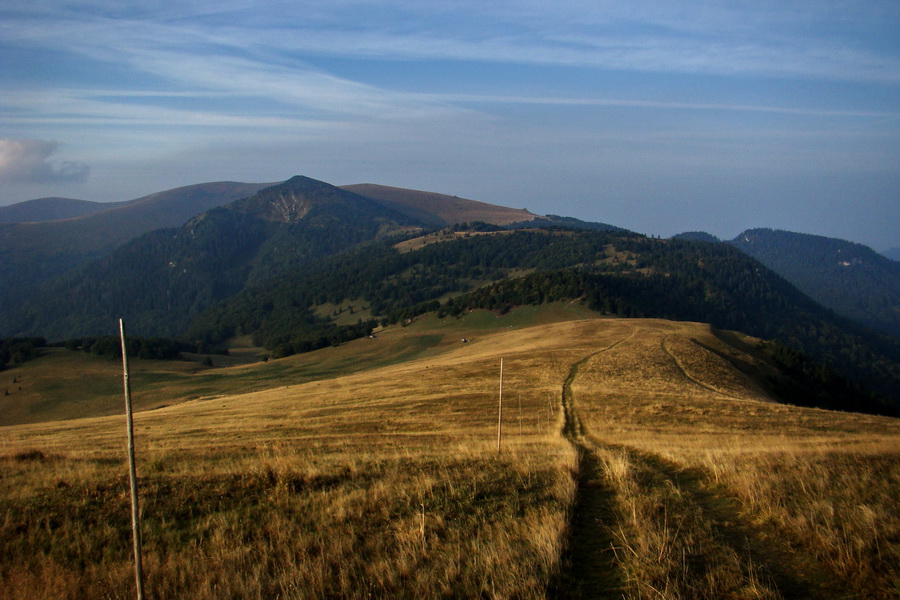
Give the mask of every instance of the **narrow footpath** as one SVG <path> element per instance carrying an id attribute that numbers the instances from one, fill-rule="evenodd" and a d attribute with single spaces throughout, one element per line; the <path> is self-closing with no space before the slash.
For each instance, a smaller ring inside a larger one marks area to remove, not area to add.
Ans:
<path id="1" fill-rule="evenodd" d="M 574 408 L 571 386 L 577 376 L 580 367 L 598 353 L 594 353 L 574 364 L 562 388 L 562 406 L 564 413 L 564 423 L 563 434 L 577 449 L 579 456 L 578 487 L 576 501 L 570 521 L 569 544 L 563 557 L 561 573 L 551 587 L 548 597 L 560 599 L 603 600 L 622 598 L 624 587 L 624 576 L 616 560 L 614 540 L 610 527 L 617 521 L 613 506 L 613 491 L 604 477 L 602 465 L 586 443 L 584 427 Z"/>
<path id="2" fill-rule="evenodd" d="M 590 354 L 573 365 L 562 387 L 561 402 L 564 413 L 563 435 L 578 450 L 579 462 L 577 496 L 569 524 L 569 538 L 559 574 L 548 590 L 548 598 L 592 600 L 622 599 L 626 594 L 626 576 L 617 554 L 629 551 L 613 536 L 624 527 L 615 511 L 618 491 L 604 472 L 604 456 L 616 453 L 625 457 L 639 476 L 641 496 L 661 498 L 667 504 L 658 527 L 665 533 L 671 525 L 665 521 L 666 516 L 684 515 L 692 522 L 683 524 L 692 531 L 674 531 L 671 545 L 682 553 L 683 561 L 676 572 L 665 575 L 664 586 L 654 587 L 646 581 L 630 582 L 640 588 L 646 587 L 662 597 L 716 598 L 720 597 L 789 599 L 856 598 L 834 574 L 827 572 L 812 556 L 808 556 L 754 524 L 743 513 L 737 501 L 725 491 L 708 487 L 709 475 L 698 468 L 688 468 L 641 449 L 602 441 L 588 431 L 577 411 L 572 388 L 582 368 L 591 360 L 627 340 L 630 334 L 609 346 Z M 713 570 L 731 578 L 713 587 L 704 583 Z M 683 548 L 681 536 L 703 541 Z M 678 363 L 663 341 L 662 349 Z M 695 381 L 679 364 L 685 378 Z"/>

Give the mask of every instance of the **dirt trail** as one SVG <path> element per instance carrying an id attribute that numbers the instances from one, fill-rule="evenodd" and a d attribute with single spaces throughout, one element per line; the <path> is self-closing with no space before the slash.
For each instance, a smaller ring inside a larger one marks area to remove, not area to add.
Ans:
<path id="1" fill-rule="evenodd" d="M 573 365 L 564 383 L 562 391 L 562 408 L 564 412 L 564 435 L 579 451 L 579 468 L 577 497 L 570 523 L 570 536 L 560 575 L 551 586 L 549 597 L 561 599 L 569 598 L 585 600 L 592 599 L 602 600 L 623 598 L 624 575 L 617 561 L 610 526 L 616 519 L 613 504 L 613 490 L 606 479 L 601 462 L 585 442 L 585 428 L 573 406 L 572 385 L 581 366 L 598 354 L 607 351 L 627 339 L 629 334 L 608 347 L 587 356 Z"/>
<path id="2" fill-rule="evenodd" d="M 662 337 L 661 344 L 661 349 L 672 361 L 681 375 L 687 380 L 704 389 L 731 399 L 737 399 L 735 396 L 719 389 L 708 383 L 701 380 L 689 373 L 675 353 L 670 350 L 667 344 L 669 339 L 668 335 Z"/>
<path id="3" fill-rule="evenodd" d="M 616 520 L 613 505 L 613 491 L 604 477 L 602 465 L 595 455 L 579 444 L 579 463 L 578 494 L 570 524 L 570 536 L 568 546 L 562 562 L 563 567 L 559 576 L 553 583 L 548 596 L 552 598 L 577 600 L 598 599 L 621 599 L 624 586 L 624 575 L 616 560 L 613 537 L 607 527 Z"/>
<path id="4" fill-rule="evenodd" d="M 738 502 L 724 491 L 709 487 L 710 476 L 699 469 L 687 469 L 656 454 L 627 446 L 603 441 L 588 431 L 578 413 L 572 387 L 584 364 L 630 338 L 634 331 L 611 345 L 587 356 L 573 365 L 563 386 L 562 403 L 565 420 L 563 433 L 578 450 L 580 456 L 577 498 L 570 524 L 570 539 L 560 575 L 551 587 L 549 597 L 592 599 L 623 598 L 625 594 L 625 574 L 616 556 L 616 541 L 611 532 L 620 529 L 615 506 L 617 490 L 605 473 L 601 454 L 613 451 L 624 452 L 630 461 L 642 470 L 651 472 L 656 480 L 671 486 L 702 521 L 702 528 L 712 533 L 710 545 L 719 547 L 691 557 L 694 564 L 684 568 L 702 575 L 711 569 L 710 561 L 726 552 L 739 558 L 741 574 L 747 589 L 765 590 L 764 596 L 789 599 L 848 598 L 852 597 L 832 574 L 825 572 L 813 558 L 796 552 L 786 541 L 774 538 L 751 523 L 742 515 Z M 727 395 L 691 378 L 679 364 L 679 368 L 687 379 L 720 394 Z M 663 341 L 662 350 L 678 363 Z"/>

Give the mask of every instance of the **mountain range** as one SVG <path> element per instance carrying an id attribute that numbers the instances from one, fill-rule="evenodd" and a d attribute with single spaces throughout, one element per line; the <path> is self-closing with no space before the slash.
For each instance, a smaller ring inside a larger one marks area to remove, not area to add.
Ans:
<path id="1" fill-rule="evenodd" d="M 834 238 L 770 229 L 749 229 L 727 242 L 755 258 L 786 279 L 817 302 L 841 315 L 895 337 L 900 337 L 900 263 L 876 252 L 864 245 Z M 675 237 L 719 244 L 720 239 L 703 232 L 690 232 Z"/>
<path id="2" fill-rule="evenodd" d="M 188 186 L 153 194 L 126 202 L 108 204 L 58 198 L 35 200 L 2 208 L 0 214 L 0 303 L 4 313 L 29 298 L 38 285 L 82 265 L 107 255 L 118 247 L 143 234 L 161 228 L 180 226 L 200 213 L 253 194 L 270 184 L 254 184 L 219 182 Z M 65 215 L 62 219 L 47 219 L 56 215 Z M 67 216 L 87 212 L 78 216 Z"/>
<path id="3" fill-rule="evenodd" d="M 480 307 L 504 313 L 510 306 L 568 299 L 607 314 L 699 321 L 769 339 L 828 364 L 848 378 L 870 384 L 890 405 L 900 406 L 900 343 L 897 339 L 897 263 L 845 242 L 838 244 L 786 232 L 751 230 L 727 244 L 692 233 L 673 240 L 652 239 L 614 226 L 528 212 L 445 195 L 366 184 L 338 187 L 302 176 L 277 184 L 212 183 L 180 188 L 64 220 L 0 224 L 0 336 L 39 335 L 58 340 L 109 334 L 117 317 L 124 316 L 135 334 L 181 338 L 205 347 L 227 344 L 230 336 L 251 335 L 278 356 L 308 350 L 366 334 L 379 323 L 408 319 L 430 310 L 449 316 Z M 878 302 L 846 302 L 855 293 Z M 832 283 L 827 294 L 821 289 L 821 277 Z"/>

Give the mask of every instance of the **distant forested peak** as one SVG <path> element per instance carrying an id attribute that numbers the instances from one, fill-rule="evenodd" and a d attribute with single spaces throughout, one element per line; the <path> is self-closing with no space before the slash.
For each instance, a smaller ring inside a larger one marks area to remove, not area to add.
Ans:
<path id="1" fill-rule="evenodd" d="M 809 234 L 770 229 L 750 229 L 737 236 L 730 244 L 749 254 L 786 279 L 824 306 L 865 325 L 900 338 L 900 263 L 890 260 L 864 245 L 839 239 Z"/>
<path id="2" fill-rule="evenodd" d="M 227 208 L 231 210 L 252 215 L 263 220 L 281 223 L 297 223 L 315 209 L 338 206 L 350 207 L 357 205 L 371 210 L 378 205 L 368 199 L 318 180 L 303 176 L 295 176 L 285 182 L 260 190 L 257 194 L 234 203 Z"/>
<path id="3" fill-rule="evenodd" d="M 672 239 L 706 242 L 713 243 L 720 243 L 722 240 L 713 235 L 703 231 L 692 231 L 673 235 Z"/>

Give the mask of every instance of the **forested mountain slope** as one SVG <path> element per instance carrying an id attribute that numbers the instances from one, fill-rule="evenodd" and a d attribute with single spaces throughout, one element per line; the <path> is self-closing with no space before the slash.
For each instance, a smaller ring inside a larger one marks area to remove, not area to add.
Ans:
<path id="1" fill-rule="evenodd" d="M 278 356 L 302 352 L 365 335 L 379 323 L 404 321 L 431 310 L 450 317 L 478 307 L 503 313 L 513 306 L 559 300 L 580 301 L 600 313 L 630 317 L 655 317 L 711 323 L 715 327 L 775 340 L 875 389 L 895 404 L 900 382 L 900 342 L 836 316 L 749 255 L 729 245 L 683 240 L 659 240 L 600 224 L 572 223 L 572 228 L 561 227 L 566 218 L 534 218 L 534 229 L 519 221 L 512 230 L 482 223 L 435 232 L 408 207 L 401 213 L 381 202 L 307 177 L 296 177 L 228 205 L 205 212 L 176 229 L 161 229 L 144 235 L 103 258 L 49 281 L 17 306 L 0 311 L 0 336 L 37 335 L 53 340 L 108 334 L 120 316 L 126 318 L 134 335 L 177 337 L 204 346 L 227 343 L 233 335 L 251 335 Z M 782 355 L 807 371 L 813 368 L 788 352 Z M 824 371 L 813 374 L 820 379 L 831 377 Z"/>
<path id="2" fill-rule="evenodd" d="M 24 304 L 32 302 L 37 285 L 108 254 L 118 247 L 143 234 L 160 228 L 180 226 L 189 219 L 205 211 L 251 195 L 266 185 L 228 182 L 218 182 L 183 187 L 154 194 L 128 202 L 103 205 L 103 209 L 78 218 L 40 222 L 0 223 L 0 330 L 5 330 L 8 315 Z"/>
<path id="3" fill-rule="evenodd" d="M 47 338 L 58 339 L 106 332 L 118 316 L 128 317 L 134 334 L 178 336 L 199 311 L 240 291 L 246 284 L 267 279 L 403 227 L 416 226 L 415 222 L 372 201 L 315 180 L 297 177 L 236 202 L 204 213 L 177 229 L 160 229 L 134 240 L 102 259 L 44 286 L 20 310 L 10 314 L 2 328 L 14 335 L 24 331 L 42 331 Z"/>
<path id="4" fill-rule="evenodd" d="M 307 271 L 255 285 L 201 314 L 190 329 L 190 337 L 214 344 L 237 334 L 252 334 L 279 356 L 308 350 L 366 333 L 380 315 L 382 322 L 399 322 L 430 310 L 453 317 L 473 308 L 488 308 L 501 314 L 513 306 L 567 299 L 583 301 L 598 312 L 630 317 L 653 317 L 706 322 L 723 329 L 738 330 L 767 339 L 776 339 L 821 361 L 832 364 L 848 377 L 873 383 L 884 395 L 894 397 L 900 378 L 900 344 L 835 316 L 752 258 L 727 245 L 653 239 L 619 232 L 559 231 L 533 230 L 464 236 L 440 243 L 411 242 L 403 245 L 419 249 L 401 253 L 383 241 L 325 260 Z M 358 326 L 336 327 L 333 318 L 316 309 L 323 306 L 354 305 L 359 316 Z"/>
<path id="5" fill-rule="evenodd" d="M 818 302 L 842 315 L 894 336 L 900 338 L 900 263 L 891 260 L 863 245 L 832 238 L 770 229 L 752 229 L 741 234 L 730 243 L 758 260 L 791 282 L 802 291 Z"/>

